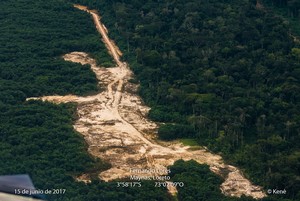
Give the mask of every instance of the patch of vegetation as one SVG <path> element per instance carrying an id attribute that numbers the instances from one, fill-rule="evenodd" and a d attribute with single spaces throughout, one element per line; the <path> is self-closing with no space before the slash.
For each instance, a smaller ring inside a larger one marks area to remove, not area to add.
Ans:
<path id="1" fill-rule="evenodd" d="M 173 182 L 180 182 L 184 183 L 184 187 L 178 187 L 178 200 L 191 201 L 214 201 L 218 200 L 227 201 L 254 201 L 254 199 L 247 197 L 238 198 L 228 197 L 221 193 L 220 186 L 224 180 L 215 174 L 210 171 L 208 165 L 200 165 L 194 161 L 189 161 L 185 162 L 182 160 L 178 160 L 180 161 L 176 161 L 174 165 L 170 167 L 170 171 L 171 171 L 170 175 Z"/>
<path id="2" fill-rule="evenodd" d="M 186 137 L 194 137 L 195 135 L 195 131 L 194 131 L 192 126 L 180 124 L 164 124 L 159 127 L 158 134 L 160 139 L 165 140 L 171 140 Z"/>
<path id="3" fill-rule="evenodd" d="M 184 144 L 182 145 L 189 146 L 199 146 L 199 143 L 194 139 L 188 138 L 186 139 L 180 139 L 180 142 Z"/>

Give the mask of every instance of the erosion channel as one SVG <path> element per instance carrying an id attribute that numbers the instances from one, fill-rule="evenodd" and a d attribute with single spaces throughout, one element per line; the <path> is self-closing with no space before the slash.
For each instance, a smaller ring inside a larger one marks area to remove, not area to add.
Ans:
<path id="1" fill-rule="evenodd" d="M 73 5 L 77 8 L 91 14 L 98 32 L 102 35 L 102 39 L 117 65 L 116 67 L 104 68 L 96 65 L 96 61 L 83 52 L 73 52 L 62 56 L 67 61 L 90 65 L 98 80 L 101 86 L 105 86 L 105 90 L 96 95 L 81 97 L 73 95 L 59 96 L 49 96 L 29 98 L 26 100 L 38 100 L 49 101 L 55 103 L 61 103 L 74 102 L 78 104 L 77 109 L 79 118 L 75 123 L 74 128 L 83 135 L 89 146 L 88 150 L 93 156 L 98 157 L 110 163 L 112 167 L 106 171 L 100 173 L 99 178 L 105 181 L 110 181 L 119 178 L 126 178 L 132 175 L 132 168 L 138 169 L 165 170 L 177 160 L 181 159 L 186 160 L 194 160 L 201 164 L 206 164 L 210 166 L 211 171 L 222 176 L 225 180 L 220 187 L 221 191 L 226 195 L 239 197 L 242 195 L 250 196 L 258 199 L 266 196 L 261 187 L 254 185 L 244 177 L 240 170 L 233 166 L 225 164 L 220 155 L 213 154 L 204 148 L 200 148 L 195 150 L 176 142 L 167 143 L 163 142 L 158 142 L 155 138 L 155 133 L 157 129 L 157 125 L 146 118 L 147 112 L 151 109 L 142 104 L 142 100 L 137 94 L 137 90 L 138 86 L 129 82 L 133 75 L 126 62 L 120 60 L 122 53 L 114 43 L 108 36 L 108 32 L 104 25 L 101 23 L 99 14 L 95 11 L 80 5 Z M 152 173 L 137 173 L 140 177 L 165 175 L 164 171 Z M 176 189 L 169 188 L 170 193 L 176 193 Z M 88 174 L 84 179 L 88 180 Z"/>

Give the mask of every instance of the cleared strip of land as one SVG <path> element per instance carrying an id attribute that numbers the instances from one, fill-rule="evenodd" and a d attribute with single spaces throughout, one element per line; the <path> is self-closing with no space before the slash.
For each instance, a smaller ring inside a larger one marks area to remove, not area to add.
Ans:
<path id="1" fill-rule="evenodd" d="M 157 125 L 146 118 L 149 108 L 142 104 L 142 100 L 136 93 L 138 86 L 129 82 L 133 75 L 126 62 L 120 60 L 121 53 L 118 48 L 108 36 L 106 28 L 100 21 L 100 17 L 97 12 L 80 5 L 75 5 L 75 7 L 91 14 L 97 29 L 101 35 L 102 39 L 117 65 L 116 67 L 104 68 L 97 66 L 95 60 L 89 57 L 88 54 L 81 52 L 74 52 L 64 55 L 64 59 L 67 61 L 90 65 L 98 80 L 102 86 L 106 86 L 105 90 L 98 94 L 92 96 L 82 97 L 72 95 L 62 96 L 48 96 L 36 98 L 29 98 L 28 100 L 36 99 L 58 103 L 75 102 L 79 104 L 77 110 L 79 117 L 74 126 L 75 129 L 83 135 L 89 146 L 89 151 L 93 156 L 98 157 L 109 162 L 112 166 L 112 168 L 99 174 L 100 179 L 107 181 L 119 178 L 129 177 L 132 175 L 131 168 L 161 170 L 157 172 L 143 172 L 138 174 L 138 176 L 153 176 L 164 175 L 168 166 L 173 164 L 177 160 L 181 159 L 186 160 L 194 160 L 201 164 L 208 164 L 213 172 L 224 177 L 225 181 L 220 188 L 225 195 L 240 197 L 242 195 L 250 196 L 256 198 L 261 198 L 267 196 L 260 187 L 254 185 L 242 175 L 241 171 L 235 167 L 225 164 L 221 157 L 208 151 L 204 148 L 193 150 L 177 142 L 167 143 L 156 141 L 155 134 L 157 129 Z M 88 181 L 88 174 L 81 178 Z M 170 189 L 170 192 L 175 193 L 176 189 Z"/>

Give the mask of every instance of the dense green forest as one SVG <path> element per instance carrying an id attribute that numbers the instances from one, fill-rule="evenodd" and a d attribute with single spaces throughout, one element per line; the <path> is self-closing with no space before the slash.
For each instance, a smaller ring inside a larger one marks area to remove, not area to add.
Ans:
<path id="1" fill-rule="evenodd" d="M 285 14 L 290 17 L 293 18 L 299 18 L 300 16 L 300 2 L 296 0 L 262 0 L 261 3 L 269 5 L 275 6 L 282 9 L 283 10 L 285 10 Z"/>
<path id="2" fill-rule="evenodd" d="M 70 0 L 2 0 L 1 4 L 0 19 L 0 162 L 0 175 L 8 174 L 29 173 L 38 189 L 67 188 L 66 194 L 57 196 L 48 196 L 48 200 L 104 200 L 173 200 L 164 188 L 155 188 L 152 182 L 143 182 L 143 188 L 117 188 L 116 182 L 106 183 L 96 180 L 87 185 L 75 182 L 74 177 L 84 172 L 93 172 L 107 169 L 109 165 L 88 155 L 83 138 L 72 129 L 72 122 L 76 117 L 74 104 L 56 105 L 34 101 L 25 102 L 26 97 L 54 94 L 89 94 L 102 89 L 97 84 L 95 76 L 88 67 L 63 61 L 61 56 L 72 51 L 87 51 L 104 66 L 109 66 L 112 62 L 104 47 L 89 15 L 73 8 L 71 3 L 81 3 L 100 11 L 102 19 L 110 31 L 111 37 L 117 41 L 141 85 L 140 93 L 146 103 L 152 107 L 149 117 L 158 122 L 166 122 L 159 130 L 160 137 L 167 140 L 187 137 L 194 138 L 201 144 L 206 145 L 215 152 L 221 152 L 226 159 L 240 167 L 256 183 L 268 188 L 287 189 L 287 196 L 271 196 L 264 201 L 279 200 L 300 200 L 299 188 L 300 154 L 299 148 L 300 128 L 300 85 L 300 48 L 290 35 L 293 31 L 293 25 L 279 15 L 284 11 L 291 21 L 299 19 L 299 13 L 295 9 L 299 1 L 267 1 L 264 9 L 257 8 L 254 0 L 233 0 L 229 1 L 209 0 L 190 0 L 186 1 L 172 0 Z M 222 179 L 211 173 L 207 167 L 195 163 L 178 161 L 171 169 L 172 181 L 182 180 L 187 184 L 184 188 L 179 189 L 178 200 L 252 200 L 248 198 L 225 198 L 218 188 Z"/>
<path id="3" fill-rule="evenodd" d="M 159 133 L 162 139 L 175 139 L 183 137 L 191 137 L 197 139 L 200 144 L 208 145 L 211 150 L 222 153 L 227 160 L 242 168 L 251 179 L 266 188 L 287 189 L 288 194 L 282 197 L 300 200 L 300 185 L 299 175 L 300 161 L 299 142 L 300 136 L 300 64 L 300 49 L 291 36 L 294 27 L 273 8 L 275 4 L 285 6 L 290 18 L 298 19 L 298 1 L 268 1 L 265 6 L 263 1 L 245 0 L 222 1 L 216 0 L 196 0 L 182 1 L 174 0 L 148 1 L 124 0 L 103 1 L 77 0 L 75 2 L 87 5 L 100 11 L 104 22 L 110 29 L 112 36 L 123 49 L 125 55 L 141 84 L 140 93 L 143 98 L 152 109 L 149 115 L 155 121 L 168 123 L 161 126 Z"/>
<path id="4" fill-rule="evenodd" d="M 271 9 L 277 14 L 282 16 L 290 23 L 291 27 L 295 33 L 299 36 L 300 34 L 300 26 L 299 22 L 300 18 L 300 1 L 296 0 L 262 0 L 261 3 L 263 3 L 265 9 Z"/>

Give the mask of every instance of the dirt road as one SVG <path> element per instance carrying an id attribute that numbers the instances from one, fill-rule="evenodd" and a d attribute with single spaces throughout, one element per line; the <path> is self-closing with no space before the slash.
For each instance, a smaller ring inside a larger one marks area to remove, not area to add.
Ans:
<path id="1" fill-rule="evenodd" d="M 98 80 L 102 86 L 106 86 L 106 90 L 98 94 L 92 96 L 82 97 L 72 95 L 62 96 L 49 96 L 34 98 L 29 98 L 28 100 L 36 99 L 58 103 L 75 102 L 79 104 L 77 110 L 79 117 L 74 126 L 75 129 L 83 135 L 89 146 L 88 150 L 93 156 L 98 157 L 109 162 L 112 166 L 112 168 L 99 174 L 100 178 L 106 181 L 133 176 L 144 177 L 165 175 L 167 171 L 167 166 L 172 165 L 175 161 L 180 159 L 187 160 L 194 160 L 201 164 L 208 164 L 213 172 L 223 176 L 225 181 L 220 188 L 225 195 L 236 196 L 246 195 L 256 198 L 261 198 L 266 196 L 260 187 L 252 185 L 250 181 L 243 177 L 242 173 L 236 168 L 230 165 L 226 165 L 220 156 L 212 153 L 203 148 L 196 150 L 192 150 L 185 146 L 176 142 L 170 143 L 162 146 L 158 144 L 154 137 L 157 130 L 157 125 L 146 118 L 146 116 L 150 108 L 142 104 L 142 100 L 136 93 L 138 86 L 129 82 L 133 75 L 126 62 L 120 61 L 121 52 L 108 36 L 106 28 L 100 21 L 100 17 L 96 11 L 92 11 L 81 5 L 75 5 L 75 7 L 91 14 L 97 29 L 101 35 L 102 39 L 117 65 L 116 67 L 104 68 L 97 66 L 95 60 L 89 57 L 88 54 L 81 52 L 74 52 L 64 55 L 64 59 L 67 61 L 90 65 Z M 158 170 L 153 172 L 136 171 L 133 173 L 132 169 L 145 170 Z M 86 176 L 83 180 L 88 180 L 88 176 Z M 173 188 L 170 192 L 177 192 Z"/>

